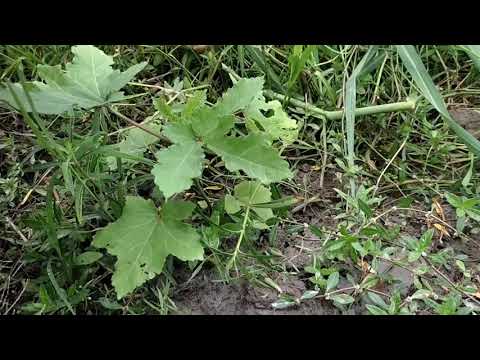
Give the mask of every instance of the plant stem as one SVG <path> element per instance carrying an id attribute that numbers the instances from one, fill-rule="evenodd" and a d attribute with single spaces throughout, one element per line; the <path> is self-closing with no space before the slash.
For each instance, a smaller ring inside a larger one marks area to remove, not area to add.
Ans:
<path id="1" fill-rule="evenodd" d="M 227 268 L 230 268 L 233 264 L 234 263 L 240 248 L 241 243 L 245 234 L 248 218 L 250 209 L 249 205 L 246 209 L 243 223 L 239 238 L 237 242 L 236 247 L 232 256 L 227 265 Z"/>
<path id="2" fill-rule="evenodd" d="M 467 297 L 478 305 L 480 305 L 480 301 L 479 301 L 469 294 L 461 289 L 452 281 L 444 274 L 433 265 L 428 259 L 424 258 L 424 259 L 431 268 L 446 281 L 456 290 L 462 294 Z"/>
<path id="3" fill-rule="evenodd" d="M 344 114 L 344 110 L 332 111 L 328 111 L 317 107 L 294 98 L 288 97 L 270 90 L 264 90 L 263 94 L 268 98 L 279 100 L 304 109 L 314 116 L 316 116 L 322 119 L 333 120 L 339 120 L 343 118 Z M 355 116 L 361 116 L 384 113 L 403 111 L 411 111 L 415 109 L 416 105 L 416 99 L 409 99 L 406 101 L 387 104 L 370 106 L 361 108 L 356 108 L 355 112 Z M 230 74 L 236 79 L 239 80 L 240 76 L 234 72 L 231 68 L 224 64 L 222 64 L 222 68 Z"/>
<path id="4" fill-rule="evenodd" d="M 362 116 L 383 113 L 414 110 L 415 109 L 416 101 L 412 99 L 406 101 L 387 104 L 370 106 L 356 109 L 355 112 L 355 116 Z M 344 110 L 332 111 L 327 111 L 293 98 L 288 98 L 288 103 L 304 109 L 313 115 L 316 115 L 322 118 L 326 118 L 328 120 L 341 120 L 344 114 Z M 281 101 L 287 101 L 287 97 L 269 90 L 264 90 L 264 96 Z"/>
<path id="5" fill-rule="evenodd" d="M 130 124 L 148 133 L 153 136 L 154 136 L 163 141 L 171 145 L 171 141 L 169 139 L 162 135 L 152 131 L 141 124 L 138 123 L 130 119 L 116 110 L 112 107 L 108 107 L 112 112 L 113 113 Z"/>

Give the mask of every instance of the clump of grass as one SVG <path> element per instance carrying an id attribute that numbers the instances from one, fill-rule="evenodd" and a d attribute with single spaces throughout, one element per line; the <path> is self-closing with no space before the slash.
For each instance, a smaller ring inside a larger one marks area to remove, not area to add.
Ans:
<path id="1" fill-rule="evenodd" d="M 281 101 L 288 114 L 302 123 L 298 141 L 280 150 L 296 173 L 305 163 L 320 173 L 320 189 L 299 178 L 279 184 L 278 189 L 294 192 L 299 200 L 294 207 L 277 210 L 278 222 L 268 230 L 252 229 L 245 231 L 235 268 L 228 270 L 229 252 L 236 242 L 224 237 L 218 246 L 210 246 L 205 261 L 181 265 L 169 259 L 164 274 L 118 302 L 109 280 L 114 267 L 114 258 L 106 256 L 79 263 L 79 255 L 96 252 L 90 242 L 97 230 L 121 215 L 125 196 L 134 193 L 155 199 L 161 198 L 149 172 L 152 153 L 132 167 L 127 161 L 119 161 L 114 171 L 103 171 L 108 146 L 118 141 L 128 123 L 106 111 L 86 113 L 65 120 L 54 116 L 40 117 L 49 136 L 45 141 L 53 149 L 69 149 L 65 154 L 39 146 L 40 134 L 32 131 L 29 120 L 10 108 L 0 108 L 0 211 L 1 221 L 0 306 L 1 313 L 70 314 L 167 314 L 178 310 L 171 298 L 178 285 L 174 269 L 184 266 L 191 279 L 212 266 L 226 282 L 244 278 L 252 284 L 278 290 L 276 279 L 284 275 L 307 279 L 305 293 L 297 298 L 282 289 L 274 307 L 289 307 L 322 298 L 345 313 L 364 301 L 363 313 L 383 314 L 420 313 L 451 314 L 475 314 L 479 312 L 478 261 L 471 247 L 479 246 L 476 214 L 480 191 L 477 162 L 478 140 L 463 129 L 449 113 L 447 105 L 478 109 L 479 75 L 475 48 L 447 46 L 393 47 L 339 46 L 215 46 L 200 54 L 185 46 L 101 46 L 123 69 L 146 60 L 149 64 L 140 78 L 125 88 L 128 95 L 151 94 L 164 98 L 175 111 L 191 93 L 189 89 L 206 89 L 207 103 L 214 104 L 231 84 L 231 78 L 265 76 L 265 96 Z M 56 64 L 70 62 L 68 46 L 0 46 L 1 81 L 22 82 L 20 67 L 27 79 L 38 79 L 36 64 Z M 194 221 L 201 227 L 218 223 L 213 202 L 233 191 L 234 177 L 220 166 L 206 168 L 206 175 L 185 195 L 203 206 Z M 284 251 L 273 229 L 292 229 L 293 238 L 314 238 L 319 245 L 306 248 L 311 263 L 293 271 L 287 267 Z M 333 204 L 327 205 L 335 218 L 334 226 L 310 215 L 325 202 L 321 190 L 335 172 L 339 182 Z M 147 96 L 138 96 L 122 109 L 122 116 L 139 124 L 156 111 Z M 412 273 L 412 282 L 406 292 L 396 291 L 398 286 L 381 271 L 387 263 Z M 53 170 L 63 166 L 65 177 Z M 271 186 L 272 194 L 276 194 L 277 186 Z M 304 212 L 305 218 L 294 218 Z"/>

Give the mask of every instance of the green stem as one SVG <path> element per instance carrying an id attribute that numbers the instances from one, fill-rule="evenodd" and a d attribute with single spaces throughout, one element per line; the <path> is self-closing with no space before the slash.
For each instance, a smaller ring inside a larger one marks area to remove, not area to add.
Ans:
<path id="1" fill-rule="evenodd" d="M 245 215 L 240 234 L 239 238 L 237 242 L 236 247 L 233 254 L 231 259 L 230 260 L 227 265 L 227 269 L 230 269 L 233 264 L 234 263 L 240 248 L 241 243 L 245 234 L 246 230 L 247 223 L 249 215 L 250 207 L 246 207 Z"/>
<path id="2" fill-rule="evenodd" d="M 264 90 L 264 95 L 269 98 L 287 102 L 293 105 L 304 109 L 310 113 L 331 120 L 341 120 L 344 114 L 344 110 L 332 111 L 324 110 L 304 102 L 298 100 L 294 98 L 288 98 L 285 96 L 274 92 L 270 90 Z M 383 113 L 414 110 L 415 109 L 416 101 L 412 99 L 406 101 L 387 104 L 370 106 L 356 109 L 355 112 L 355 116 L 362 116 Z"/>
<path id="3" fill-rule="evenodd" d="M 329 120 L 339 120 L 343 118 L 344 114 L 344 110 L 332 111 L 328 111 L 317 107 L 294 98 L 288 97 L 270 90 L 264 90 L 263 94 L 268 98 L 286 102 L 290 104 L 304 109 L 314 116 L 315 116 Z M 361 116 L 384 113 L 403 111 L 411 111 L 415 109 L 416 105 L 416 99 L 409 99 L 406 101 L 387 104 L 370 106 L 356 109 L 355 112 L 355 116 Z M 240 79 L 239 75 L 235 73 L 235 71 L 223 63 L 222 68 L 238 80 Z"/>
<path id="4" fill-rule="evenodd" d="M 155 132 L 132 120 L 119 112 L 112 106 L 108 107 L 112 113 L 113 113 L 130 124 L 148 133 L 153 136 L 154 136 L 163 141 L 169 144 L 171 144 L 170 140 L 164 136 Z"/>

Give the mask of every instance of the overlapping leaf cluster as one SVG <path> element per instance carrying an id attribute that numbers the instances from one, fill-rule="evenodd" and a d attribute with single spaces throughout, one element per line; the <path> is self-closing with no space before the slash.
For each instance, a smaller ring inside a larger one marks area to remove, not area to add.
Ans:
<path id="1" fill-rule="evenodd" d="M 240 79 L 213 107 L 207 106 L 205 92 L 198 92 L 183 105 L 180 112 L 176 112 L 160 100 L 154 102 L 160 114 L 169 121 L 161 133 L 174 144 L 155 153 L 158 162 L 152 169 L 153 179 L 167 200 L 159 213 L 152 203 L 137 197 L 128 197 L 121 218 L 98 234 L 94 242 L 95 246 L 105 248 L 118 259 L 112 281 L 119 297 L 123 297 L 162 271 L 166 256 L 171 254 L 183 260 L 203 259 L 203 252 L 199 235 L 191 226 L 180 221 L 189 217 L 194 208 L 193 204 L 171 200 L 173 196 L 191 188 L 194 179 L 202 176 L 205 151 L 213 152 L 220 156 L 229 171 L 241 171 L 257 181 L 246 181 L 236 185 L 232 204 L 238 204 L 239 211 L 242 206 L 251 206 L 259 218 L 256 227 L 267 227 L 263 222 L 274 216 L 271 209 L 257 208 L 251 204 L 270 202 L 271 192 L 263 185 L 289 178 L 291 174 L 288 164 L 272 145 L 273 141 L 282 141 L 285 145 L 293 142 L 298 134 L 297 123 L 288 117 L 278 101 L 266 102 L 262 94 L 263 78 Z M 151 144 L 133 130 L 118 146 L 125 151 L 138 153 L 142 151 L 142 144 Z M 241 111 L 249 134 L 237 136 L 233 134 L 236 116 Z M 273 112 L 270 117 L 265 115 L 269 110 Z"/>
<path id="2" fill-rule="evenodd" d="M 241 170 L 248 176 L 266 184 L 283 180 L 292 176 L 289 166 L 272 145 L 272 141 L 279 140 L 287 144 L 295 141 L 298 131 L 296 122 L 288 117 L 278 101 L 266 102 L 262 94 L 264 78 L 240 79 L 213 107 L 207 106 L 197 97 L 188 104 L 180 116 L 173 116 L 169 109 L 161 105 L 156 106 L 172 121 L 163 129 L 163 134 L 175 144 L 156 153 L 159 164 L 153 168 L 152 173 L 159 188 L 167 198 L 188 189 L 192 184 L 192 180 L 202 175 L 202 163 L 205 148 L 221 157 L 227 169 L 233 172 Z M 249 135 L 239 136 L 232 134 L 236 118 L 235 114 L 243 112 Z M 269 118 L 263 112 L 274 111 Z"/>
<path id="3" fill-rule="evenodd" d="M 258 217 L 257 225 L 261 227 L 273 215 L 272 210 L 253 206 L 271 200 L 270 192 L 265 185 L 292 177 L 289 165 L 280 155 L 273 143 L 279 141 L 284 145 L 292 144 L 298 134 L 297 123 L 288 117 L 278 101 L 267 102 L 262 94 L 264 78 L 239 79 L 214 106 L 206 106 L 206 93 L 198 92 L 185 103 L 174 109 L 158 99 L 154 102 L 159 114 L 169 121 L 164 127 L 155 115 L 142 127 L 154 132 L 161 131 L 173 144 L 155 153 L 158 163 L 152 168 L 155 183 L 166 198 L 163 206 L 158 210 L 151 200 L 131 196 L 127 197 L 121 217 L 98 233 L 93 242 L 94 247 L 104 248 L 117 258 L 112 282 L 116 290 L 118 298 L 122 298 L 150 279 L 162 272 L 166 258 L 171 255 L 185 261 L 202 260 L 203 250 L 198 233 L 192 226 L 183 222 L 191 216 L 195 207 L 193 203 L 175 200 L 171 197 L 190 188 L 194 179 L 202 176 L 206 151 L 221 156 L 227 170 L 234 172 L 240 171 L 256 181 L 246 181 L 236 186 L 234 194 L 239 207 L 250 206 Z M 140 71 L 145 67 L 146 63 L 137 64 L 122 72 L 113 69 L 113 57 L 90 45 L 72 46 L 74 58 L 63 70 L 61 66 L 37 65 L 37 72 L 42 81 L 18 83 L 0 87 L 0 99 L 17 109 L 42 114 L 62 114 L 76 110 L 88 110 L 127 98 L 119 91 Z M 131 165 L 150 146 L 158 142 L 158 138 L 140 128 L 127 130 L 124 140 L 110 147 L 114 152 L 128 155 Z M 247 135 L 235 131 L 236 116 L 244 122 Z M 106 158 L 109 168 L 115 171 L 116 161 L 113 155 Z"/>

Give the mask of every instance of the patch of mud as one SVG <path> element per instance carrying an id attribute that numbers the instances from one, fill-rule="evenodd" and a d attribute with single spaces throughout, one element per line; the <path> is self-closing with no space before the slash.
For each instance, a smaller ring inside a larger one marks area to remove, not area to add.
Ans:
<path id="1" fill-rule="evenodd" d="M 336 229 L 335 210 L 335 204 L 338 200 L 337 194 L 333 188 L 340 188 L 341 184 L 334 169 L 327 168 L 322 180 L 321 170 L 320 170 L 309 164 L 302 164 L 298 169 L 293 182 L 299 189 L 286 188 L 283 193 L 308 198 L 316 198 L 316 200 L 298 209 L 293 210 L 292 218 L 302 224 L 314 225 L 320 228 L 324 227 L 331 230 Z M 306 227 L 300 231 L 291 233 L 288 226 L 284 225 L 278 228 L 277 237 L 277 247 L 282 252 L 286 259 L 286 266 L 295 270 L 300 270 L 304 267 L 312 262 L 311 252 L 321 246 L 321 240 Z"/>
<path id="2" fill-rule="evenodd" d="M 448 110 L 450 114 L 463 128 L 471 133 L 478 139 L 480 139 L 480 111 L 471 109 L 463 108 L 452 108 Z"/>
<path id="3" fill-rule="evenodd" d="M 278 298 L 279 292 L 271 289 L 256 287 L 245 281 L 225 284 L 217 280 L 214 271 L 204 271 L 188 284 L 180 285 L 173 298 L 178 310 L 175 314 L 180 315 L 330 315 L 340 313 L 326 301 L 319 299 L 314 299 L 302 302 L 298 305 L 277 311 L 271 306 Z M 297 298 L 301 296 L 306 289 L 303 280 L 293 277 L 277 281 L 282 291 Z"/>
<path id="4" fill-rule="evenodd" d="M 274 280 L 284 293 L 298 299 L 313 286 L 308 279 L 309 275 L 304 273 L 305 266 L 313 264 L 312 254 L 321 248 L 324 239 L 320 239 L 307 227 L 301 227 L 302 224 L 314 225 L 328 231 L 336 231 L 335 207 L 339 199 L 334 189 L 343 187 L 334 169 L 327 169 L 322 182 L 320 170 L 305 163 L 299 167 L 294 182 L 298 189 L 287 187 L 282 189 L 283 194 L 299 196 L 309 199 L 315 197 L 318 201 L 311 202 L 289 215 L 300 225 L 285 223 L 278 227 L 275 248 L 282 253 L 288 276 L 284 274 Z M 295 306 L 276 310 L 271 305 L 279 300 L 280 292 L 272 288 L 265 288 L 248 281 L 239 281 L 228 284 L 220 281 L 214 270 L 203 269 L 191 282 L 187 284 L 188 274 L 183 275 L 172 297 L 178 309 L 177 314 L 208 315 L 320 315 L 343 314 L 368 314 L 365 304 L 373 304 L 365 292 L 356 303 L 342 310 L 335 307 L 331 302 L 320 299 L 306 300 Z M 404 299 L 414 291 L 414 277 L 412 271 L 421 263 L 411 263 L 408 269 L 380 259 L 378 273 L 382 280 L 373 288 L 388 302 L 387 298 L 398 290 Z M 400 227 L 400 236 L 409 236 L 419 239 L 429 226 L 425 213 L 412 211 L 391 212 L 379 221 L 388 229 L 396 225 Z M 470 236 L 473 241 L 464 241 L 457 237 L 444 237 L 442 243 L 435 242 L 436 251 L 448 246 L 469 256 L 469 261 L 480 261 L 480 247 L 473 242 L 480 244 L 480 234 Z M 343 271 L 353 276 L 356 283 L 361 281 L 361 275 L 353 269 L 353 264 L 344 264 L 337 290 L 353 286 L 344 276 Z M 455 227 L 455 210 L 443 201 L 442 206 L 447 224 Z M 408 252 L 404 249 L 394 255 L 392 259 L 402 260 L 408 256 Z M 412 206 L 420 211 L 431 211 L 425 204 L 416 202 Z M 462 274 L 447 273 L 453 279 Z M 353 290 L 343 292 L 353 296 Z M 389 209 L 387 205 L 384 210 L 378 210 L 380 213 Z"/>

